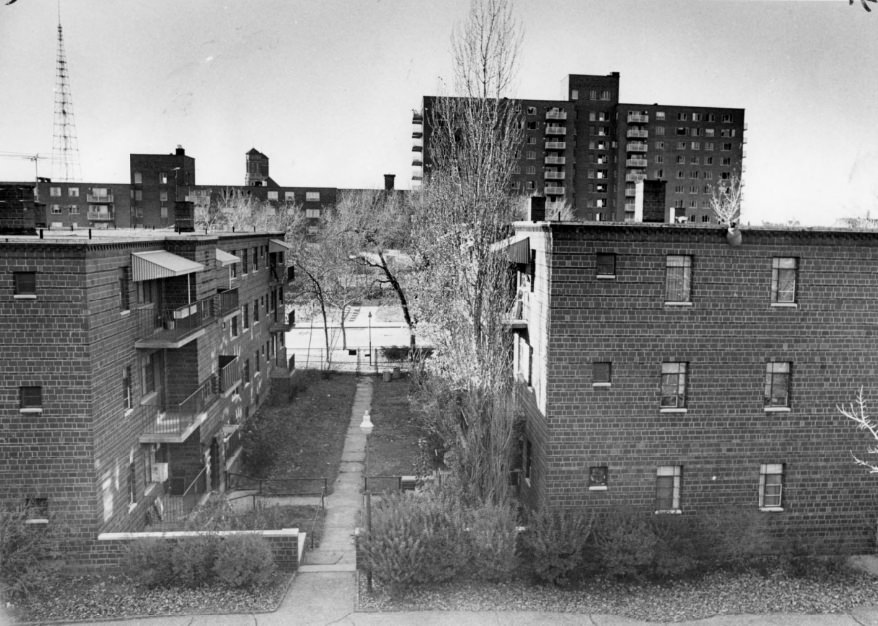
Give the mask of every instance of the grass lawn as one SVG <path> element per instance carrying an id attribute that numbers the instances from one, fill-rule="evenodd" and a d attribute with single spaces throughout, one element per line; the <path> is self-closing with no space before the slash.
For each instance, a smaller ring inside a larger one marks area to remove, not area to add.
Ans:
<path id="1" fill-rule="evenodd" d="M 353 374 L 331 373 L 326 377 L 315 371 L 304 370 L 300 372 L 299 390 L 290 404 L 277 407 L 262 407 L 257 417 L 257 427 L 270 434 L 266 439 L 273 451 L 274 461 L 266 471 L 266 477 L 277 480 L 325 478 L 330 492 L 339 470 L 345 435 L 351 419 L 351 410 L 356 389 L 356 378 Z M 314 485 L 304 481 L 300 483 L 311 492 L 315 492 Z M 250 473 L 245 464 L 244 473 Z"/>
<path id="2" fill-rule="evenodd" d="M 374 427 L 367 441 L 366 475 L 371 476 L 398 476 L 415 474 L 418 455 L 418 439 L 425 435 L 413 418 L 408 399 L 410 384 L 407 375 L 386 383 L 380 378 L 375 378 L 371 408 L 371 416 Z"/>

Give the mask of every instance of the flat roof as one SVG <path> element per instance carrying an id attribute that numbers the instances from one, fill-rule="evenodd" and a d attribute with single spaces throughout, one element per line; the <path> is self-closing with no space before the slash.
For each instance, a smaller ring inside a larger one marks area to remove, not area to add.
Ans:
<path id="1" fill-rule="evenodd" d="M 105 229 L 87 229 L 80 228 L 72 230 L 68 229 L 37 229 L 37 235 L 0 235 L 0 243 L 43 243 L 76 245 L 176 241 L 210 241 L 256 237 L 283 238 L 284 234 L 280 231 L 269 231 L 243 232 L 221 231 L 178 233 L 172 228 L 161 229 L 131 228 Z M 42 230 L 42 239 L 39 233 Z"/>

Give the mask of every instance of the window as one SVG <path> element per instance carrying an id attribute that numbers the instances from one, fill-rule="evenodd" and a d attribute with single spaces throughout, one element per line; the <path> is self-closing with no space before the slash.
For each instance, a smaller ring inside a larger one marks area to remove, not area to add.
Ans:
<path id="1" fill-rule="evenodd" d="M 659 164 L 663 163 L 663 155 L 656 155 L 654 158 L 655 163 Z"/>
<path id="2" fill-rule="evenodd" d="M 167 185 L 168 183 L 168 177 L 167 173 L 163 172 L 159 173 L 159 184 L 163 185 Z"/>
<path id="3" fill-rule="evenodd" d="M 730 123 L 732 122 L 732 118 L 731 114 L 723 114 L 721 118 L 721 122 L 724 123 Z"/>
<path id="4" fill-rule="evenodd" d="M 68 188 L 68 195 L 71 197 L 79 197 L 80 193 L 79 194 L 80 190 L 78 187 L 72 187 Z"/>
<path id="5" fill-rule="evenodd" d="M 128 311 L 130 307 L 129 281 L 128 276 L 128 267 L 119 268 L 120 307 L 122 311 Z"/>
<path id="6" fill-rule="evenodd" d="M 611 92 L 608 90 L 602 90 L 600 95 L 600 99 L 604 101 L 608 101 L 611 100 Z"/>
<path id="7" fill-rule="evenodd" d="M 790 408 L 790 400 L 791 364 L 788 362 L 766 362 L 764 397 L 764 406 L 767 409 L 782 408 Z"/>
<path id="8" fill-rule="evenodd" d="M 142 173 L 138 171 L 135 171 L 133 175 L 133 180 L 134 184 L 142 184 Z"/>
<path id="9" fill-rule="evenodd" d="M 677 114 L 677 121 L 688 121 L 689 117 L 688 113 L 682 112 L 681 112 Z"/>
<path id="10" fill-rule="evenodd" d="M 700 160 L 699 156 L 695 155 L 691 155 L 690 158 L 690 164 L 693 165 L 698 165 L 700 164 Z"/>
<path id="11" fill-rule="evenodd" d="M 612 367 L 611 362 L 593 362 L 593 386 L 611 386 Z"/>
<path id="12" fill-rule="evenodd" d="M 530 145 L 535 145 L 536 143 L 536 137 L 532 135 L 527 137 L 527 143 Z"/>
<path id="13" fill-rule="evenodd" d="M 526 170 L 526 174 L 531 175 L 535 175 L 536 173 L 536 167 L 534 166 L 527 166 Z"/>
<path id="14" fill-rule="evenodd" d="M 537 113 L 536 107 L 530 106 L 528 107 L 527 108 L 527 115 L 536 115 L 536 111 Z"/>
<path id="15" fill-rule="evenodd" d="M 40 497 L 26 497 L 25 502 L 26 524 L 48 523 L 49 511 L 48 498 Z"/>
<path id="16" fill-rule="evenodd" d="M 656 114 L 656 119 L 659 120 L 665 120 L 665 112 L 663 111 L 657 111 Z"/>
<path id="17" fill-rule="evenodd" d="M 254 323 L 258 322 L 259 320 L 259 300 L 258 297 L 255 301 L 254 299 L 253 308 L 253 319 Z"/>
<path id="18" fill-rule="evenodd" d="M 666 259 L 666 280 L 665 301 L 675 303 L 691 301 L 691 280 L 692 256 L 683 256 L 669 255 Z"/>
<path id="19" fill-rule="evenodd" d="M 797 268 L 797 258 L 772 258 L 772 265 L 771 294 L 771 303 L 774 305 L 796 304 Z"/>
<path id="20" fill-rule="evenodd" d="M 42 410 L 42 386 L 19 386 L 20 408 L 23 411 L 27 411 Z"/>
<path id="21" fill-rule="evenodd" d="M 243 375 L 243 379 L 245 384 L 250 384 L 250 362 L 248 358 L 244 363 Z"/>
<path id="22" fill-rule="evenodd" d="M 69 213 L 73 215 L 78 215 L 79 213 L 79 207 L 76 205 L 69 205 L 68 208 Z"/>
<path id="23" fill-rule="evenodd" d="M 249 304 L 243 304 L 243 329 L 248 329 L 250 325 L 249 320 Z"/>
<path id="24" fill-rule="evenodd" d="M 680 494 L 682 466 L 661 466 L 657 468 L 656 481 L 656 498 L 655 507 L 657 512 L 678 512 L 680 509 Z"/>
<path id="25" fill-rule="evenodd" d="M 720 165 L 725 166 L 731 166 L 731 157 L 722 157 L 720 163 Z"/>
<path id="26" fill-rule="evenodd" d="M 724 151 L 731 151 L 733 145 L 729 142 L 725 142 L 727 143 L 722 143 L 721 150 Z"/>
<path id="27" fill-rule="evenodd" d="M 607 490 L 608 486 L 608 466 L 593 466 L 589 468 L 588 487 L 589 490 Z"/>
<path id="28" fill-rule="evenodd" d="M 703 215 L 702 218 L 702 222 L 708 222 L 710 221 L 710 217 L 706 215 Z"/>
<path id="29" fill-rule="evenodd" d="M 260 352 L 258 348 L 255 352 L 255 368 L 257 373 L 261 371 L 261 365 Z"/>
<path id="30" fill-rule="evenodd" d="M 713 165 L 713 157 L 711 156 L 707 156 L 709 157 L 705 157 L 704 163 L 706 164 L 704 165 Z"/>
<path id="31" fill-rule="evenodd" d="M 690 173 L 689 178 L 691 179 L 695 179 L 697 180 L 699 176 L 699 174 L 697 170 L 691 170 Z"/>
<path id="32" fill-rule="evenodd" d="M 321 212 L 319 208 L 309 208 L 305 210 L 306 218 L 313 219 L 319 219 Z"/>
<path id="33" fill-rule="evenodd" d="M 703 121 L 703 114 L 695 112 L 693 112 L 691 118 L 693 122 L 698 122 Z"/>
<path id="34" fill-rule="evenodd" d="M 13 272 L 14 288 L 14 297 L 31 298 L 36 297 L 36 272 Z"/>
<path id="35" fill-rule="evenodd" d="M 253 268 L 254 272 L 259 270 L 259 249 L 257 248 L 253 248 Z"/>
<path id="36" fill-rule="evenodd" d="M 142 190 L 137 189 L 139 190 L 134 190 L 134 200 L 137 201 L 142 201 Z"/>
<path id="37" fill-rule="evenodd" d="M 248 273 L 249 261 L 249 251 L 246 249 L 244 249 L 239 252 L 241 252 L 240 257 L 242 260 L 242 274 L 245 275 Z"/>
<path id="38" fill-rule="evenodd" d="M 53 197 L 60 197 L 62 194 L 62 188 L 60 187 L 50 187 L 50 196 Z"/>
<path id="39" fill-rule="evenodd" d="M 285 191 L 284 193 L 284 197 L 285 201 L 290 202 L 296 201 L 295 200 L 295 193 L 291 191 Z"/>
<path id="40" fill-rule="evenodd" d="M 131 366 L 126 366 L 123 371 L 122 387 L 123 397 L 123 407 L 125 410 L 129 410 L 133 408 L 132 395 Z"/>
<path id="41" fill-rule="evenodd" d="M 663 126 L 659 126 L 654 129 L 655 136 L 664 136 L 665 134 L 665 127 Z"/>
<path id="42" fill-rule="evenodd" d="M 654 177 L 657 179 L 662 179 L 663 177 L 663 169 L 656 169 L 654 172 Z"/>
<path id="43" fill-rule="evenodd" d="M 677 142 L 676 147 L 677 150 L 685 150 L 687 145 L 686 142 Z"/>
<path id="44" fill-rule="evenodd" d="M 143 393 L 148 394 L 156 391 L 155 380 L 155 360 L 154 353 L 150 353 L 144 357 L 141 363 L 141 369 Z"/>
<path id="45" fill-rule="evenodd" d="M 783 464 L 760 464 L 759 489 L 759 508 L 763 510 L 782 510 L 783 472 Z"/>
<path id="46" fill-rule="evenodd" d="M 278 199 L 278 191 L 268 191 L 267 194 L 267 199 L 270 201 L 277 201 Z"/>
<path id="47" fill-rule="evenodd" d="M 686 408 L 686 391 L 687 363 L 683 362 L 664 362 L 662 365 L 661 388 L 661 400 L 660 407 L 663 409 L 682 409 Z"/>
<path id="48" fill-rule="evenodd" d="M 596 276 L 615 276 L 615 267 L 616 255 L 613 253 L 596 253 Z"/>
<path id="49" fill-rule="evenodd" d="M 701 146 L 700 142 L 694 141 L 690 143 L 690 148 L 693 150 L 700 150 L 700 146 Z"/>
<path id="50" fill-rule="evenodd" d="M 685 127 L 677 127 L 676 130 L 676 135 L 679 136 L 686 136 L 688 133 L 688 129 Z"/>
<path id="51" fill-rule="evenodd" d="M 715 129 L 711 128 L 704 129 L 704 133 L 706 137 L 714 137 L 715 135 Z"/>
<path id="52" fill-rule="evenodd" d="M 239 333 L 238 324 L 238 316 L 236 315 L 231 318 L 231 337 L 237 337 Z"/>
<path id="53" fill-rule="evenodd" d="M 578 100 L 578 90 L 576 89 L 572 89 L 571 92 L 570 99 L 573 100 Z"/>
<path id="54" fill-rule="evenodd" d="M 134 461 L 129 464 L 127 485 L 128 489 L 128 502 L 130 507 L 136 503 L 136 474 Z"/>
<path id="55" fill-rule="evenodd" d="M 676 173 L 676 177 L 677 179 L 681 179 L 685 178 L 685 172 L 681 170 L 678 170 Z"/>
<path id="56" fill-rule="evenodd" d="M 61 206 L 57 204 L 53 204 L 52 206 L 51 204 L 51 213 L 54 214 L 60 214 L 61 212 Z"/>
<path id="57" fill-rule="evenodd" d="M 712 142 L 706 142 L 704 148 L 707 151 L 713 151 L 715 148 L 715 144 Z"/>
<path id="58" fill-rule="evenodd" d="M 160 191 L 159 196 L 161 197 L 159 198 L 161 202 L 167 202 L 168 200 L 168 195 L 167 191 Z"/>
<path id="59" fill-rule="evenodd" d="M 716 115 L 713 113 L 708 113 L 707 116 L 707 121 L 712 123 L 716 121 Z"/>
<path id="60" fill-rule="evenodd" d="M 535 151 L 527 151 L 526 157 L 528 160 L 532 160 L 536 158 L 536 155 Z"/>
<path id="61" fill-rule="evenodd" d="M 168 217 L 168 211 L 167 206 L 161 206 L 160 209 L 160 215 L 162 219 L 167 219 Z"/>
<path id="62" fill-rule="evenodd" d="M 306 192 L 306 201 L 320 201 L 320 192 L 318 191 L 310 191 Z"/>

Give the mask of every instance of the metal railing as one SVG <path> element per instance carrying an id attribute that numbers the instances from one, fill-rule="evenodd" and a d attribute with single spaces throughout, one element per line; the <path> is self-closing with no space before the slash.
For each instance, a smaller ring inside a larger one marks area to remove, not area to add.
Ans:
<path id="1" fill-rule="evenodd" d="M 114 215 L 112 212 L 102 211 L 93 211 L 89 210 L 91 211 L 87 211 L 87 219 L 94 221 L 110 221 L 114 220 Z"/>
<path id="2" fill-rule="evenodd" d="M 559 120 L 567 120 L 567 112 L 563 110 L 558 111 L 554 111 L 550 109 L 546 111 L 546 119 Z"/>
<path id="3" fill-rule="evenodd" d="M 561 186 L 546 186 L 545 189 L 546 194 L 561 195 L 565 195 L 565 187 Z"/>
<path id="4" fill-rule="evenodd" d="M 257 496 L 270 497 L 293 496 L 325 496 L 328 492 L 328 479 L 324 477 L 313 477 L 274 479 L 261 479 L 238 473 L 228 472 L 226 484 L 229 491 L 255 491 Z"/>
<path id="5" fill-rule="evenodd" d="M 562 126 L 552 125 L 548 125 L 545 130 L 545 134 L 550 135 L 566 135 L 566 131 L 567 131 L 566 127 Z"/>
<path id="6" fill-rule="evenodd" d="M 419 482 L 423 482 L 422 478 L 415 477 L 393 476 L 363 476 L 363 491 L 370 493 L 409 490 L 414 490 Z"/>
<path id="7" fill-rule="evenodd" d="M 549 164 L 564 165 L 566 162 L 566 157 L 554 156 L 546 156 L 544 162 L 544 163 Z"/>
<path id="8" fill-rule="evenodd" d="M 638 142 L 628 142 L 626 146 L 626 150 L 630 152 L 645 152 L 649 149 L 646 143 Z"/>
<path id="9" fill-rule="evenodd" d="M 153 303 L 139 308 L 136 313 L 137 323 L 137 339 L 154 337 L 161 340 L 174 341 L 214 321 L 218 317 L 235 310 L 238 306 L 239 298 L 237 289 L 230 289 L 192 303 L 174 308 L 169 308 L 159 312 Z"/>
<path id="10" fill-rule="evenodd" d="M 627 118 L 628 123 L 646 123 L 650 120 L 648 114 L 628 113 Z"/>
<path id="11" fill-rule="evenodd" d="M 545 179 L 550 180 L 565 180 L 565 172 L 559 172 L 551 170 L 545 170 L 544 175 Z"/>
<path id="12" fill-rule="evenodd" d="M 566 148 L 566 142 L 562 141 L 547 141 L 545 144 L 545 149 L 554 150 L 562 150 Z"/>
<path id="13" fill-rule="evenodd" d="M 219 392 L 223 393 L 234 386 L 240 380 L 239 363 L 239 357 L 235 356 L 221 364 L 218 371 Z"/>
<path id="14" fill-rule="evenodd" d="M 175 485 L 183 482 L 176 479 L 171 479 L 171 494 L 165 494 L 159 497 L 162 501 L 163 509 L 162 521 L 167 522 L 180 521 L 186 518 L 194 509 L 201 497 L 207 490 L 207 468 L 203 468 L 188 485 L 182 485 L 182 489 L 174 489 Z M 176 495 L 174 491 L 181 491 Z"/>
<path id="15" fill-rule="evenodd" d="M 100 195 L 86 194 L 87 202 L 92 203 L 114 203 L 114 198 L 113 194 Z"/>
<path id="16" fill-rule="evenodd" d="M 215 297 L 218 308 L 218 314 L 221 316 L 231 312 L 239 307 L 239 296 L 238 289 L 234 288 L 218 293 Z"/>
<path id="17" fill-rule="evenodd" d="M 145 433 L 156 435 L 181 435 L 194 424 L 198 416 L 207 410 L 216 401 L 217 396 L 214 390 L 216 383 L 216 375 L 212 375 L 191 394 L 181 402 L 166 405 L 163 411 L 161 405 L 154 405 L 160 412 L 147 427 Z"/>
<path id="18" fill-rule="evenodd" d="M 223 439 L 224 457 L 227 460 L 234 456 L 242 444 L 241 429 L 237 428 L 227 437 Z"/>
<path id="19" fill-rule="evenodd" d="M 631 138 L 648 138 L 648 130 L 642 129 L 629 128 L 626 132 L 626 137 Z"/>
<path id="20" fill-rule="evenodd" d="M 648 164 L 646 159 L 630 158 L 632 159 L 626 159 L 625 163 L 627 167 L 646 167 Z"/>

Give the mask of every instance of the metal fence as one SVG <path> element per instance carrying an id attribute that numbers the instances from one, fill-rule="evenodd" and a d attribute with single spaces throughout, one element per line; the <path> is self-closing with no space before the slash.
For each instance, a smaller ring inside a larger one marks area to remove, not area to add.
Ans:
<path id="1" fill-rule="evenodd" d="M 194 509 L 201 497 L 206 493 L 207 483 L 207 468 L 203 468 L 191 482 L 180 489 L 181 493 L 174 495 L 174 479 L 171 485 L 171 493 L 166 493 L 157 498 L 161 503 L 160 507 L 161 513 L 161 522 L 175 522 L 184 520 Z"/>
<path id="2" fill-rule="evenodd" d="M 295 359 L 296 366 L 301 369 L 314 369 L 377 374 L 397 368 L 401 370 L 407 370 L 410 363 L 407 357 L 402 359 L 388 359 L 382 348 L 378 347 L 351 346 L 347 348 L 330 349 L 328 359 L 326 349 L 314 347 L 306 348 L 296 348 L 288 345 L 286 349 L 287 355 L 292 355 Z"/>
<path id="3" fill-rule="evenodd" d="M 241 474 L 229 472 L 227 476 L 227 486 L 230 491 L 255 491 L 258 496 L 318 496 L 328 493 L 328 480 L 324 477 L 316 477 L 277 479 L 261 479 Z"/>

